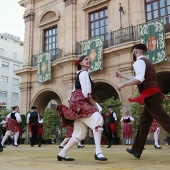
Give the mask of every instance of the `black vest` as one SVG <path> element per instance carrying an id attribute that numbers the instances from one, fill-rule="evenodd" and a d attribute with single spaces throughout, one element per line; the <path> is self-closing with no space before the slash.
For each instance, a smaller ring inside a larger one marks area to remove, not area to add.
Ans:
<path id="1" fill-rule="evenodd" d="M 123 116 L 123 121 L 124 123 L 128 123 L 131 122 L 130 117 L 130 116 L 126 119 L 125 120 Z"/>
<path id="2" fill-rule="evenodd" d="M 15 113 L 11 113 L 11 118 L 15 120 L 16 120 L 16 118 Z"/>
<path id="3" fill-rule="evenodd" d="M 34 111 L 30 113 L 29 124 L 38 124 L 38 113 Z"/>
<path id="4" fill-rule="evenodd" d="M 115 123 L 115 118 L 113 117 L 113 113 L 115 112 L 112 112 L 109 117 L 108 120 L 109 125 L 111 123 Z"/>
<path id="5" fill-rule="evenodd" d="M 81 85 L 79 80 L 79 76 L 82 71 L 80 71 L 77 76 L 76 78 L 75 85 L 75 89 L 80 89 L 81 91 Z M 89 77 L 91 84 L 92 90 L 93 88 L 93 80 L 92 82 L 90 75 Z"/>
<path id="6" fill-rule="evenodd" d="M 143 60 L 145 62 L 146 66 L 145 76 L 145 80 L 140 84 L 137 85 L 139 92 L 140 93 L 144 90 L 148 88 L 157 87 L 158 87 L 157 78 L 157 77 L 156 73 L 155 68 L 151 61 L 146 58 L 140 58 L 140 60 Z"/>

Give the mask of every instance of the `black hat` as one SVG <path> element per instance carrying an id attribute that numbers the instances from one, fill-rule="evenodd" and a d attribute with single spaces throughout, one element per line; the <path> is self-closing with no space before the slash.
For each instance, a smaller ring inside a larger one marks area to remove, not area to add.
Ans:
<path id="1" fill-rule="evenodd" d="M 146 52 L 147 50 L 147 46 L 144 44 L 139 43 L 139 44 L 134 45 L 132 48 L 132 53 L 134 49 L 138 49 L 142 50 Z"/>
<path id="2" fill-rule="evenodd" d="M 37 107 L 33 106 L 31 108 L 32 110 L 37 109 Z"/>

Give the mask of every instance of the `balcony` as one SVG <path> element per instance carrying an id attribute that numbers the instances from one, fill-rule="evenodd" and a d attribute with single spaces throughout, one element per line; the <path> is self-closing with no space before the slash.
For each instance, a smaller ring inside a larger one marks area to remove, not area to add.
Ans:
<path id="1" fill-rule="evenodd" d="M 135 41 L 140 40 L 140 25 L 136 25 L 138 26 L 132 26 L 120 29 L 115 31 L 111 31 L 111 32 L 107 34 L 99 35 L 103 37 L 103 49 L 108 48 L 112 46 L 113 46 L 125 43 L 132 41 Z M 76 55 L 79 55 L 84 54 L 84 42 L 88 40 L 84 40 L 76 43 Z M 170 16 L 166 16 L 168 17 L 164 17 L 164 20 L 166 24 L 164 25 L 165 29 L 165 33 L 170 32 Z"/>
<path id="2" fill-rule="evenodd" d="M 52 62 L 62 57 L 62 50 L 58 48 L 54 49 L 56 50 L 51 51 L 52 55 L 51 53 L 51 62 Z M 32 56 L 31 63 L 31 67 L 37 66 L 37 55 L 33 55 L 35 56 Z"/>

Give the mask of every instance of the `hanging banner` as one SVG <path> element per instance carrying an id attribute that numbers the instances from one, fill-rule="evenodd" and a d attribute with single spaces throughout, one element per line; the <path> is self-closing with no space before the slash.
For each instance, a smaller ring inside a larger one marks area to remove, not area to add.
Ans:
<path id="1" fill-rule="evenodd" d="M 38 82 L 42 83 L 47 81 L 51 80 L 51 53 L 49 52 L 45 52 L 40 54 L 39 54 L 35 57 L 37 57 L 37 68 Z"/>
<path id="2" fill-rule="evenodd" d="M 95 37 L 97 38 L 92 38 L 85 41 L 84 42 L 84 53 L 90 57 L 91 62 L 91 66 L 89 70 L 89 72 L 97 71 L 98 70 L 102 70 L 103 68 L 103 37 Z"/>
<path id="3" fill-rule="evenodd" d="M 161 19 L 153 21 L 140 25 L 140 40 L 142 44 L 146 44 L 148 49 L 147 54 L 146 52 L 146 57 L 154 64 L 166 61 L 168 60 L 168 58 L 166 54 L 165 42 L 164 31 L 164 19 Z"/>

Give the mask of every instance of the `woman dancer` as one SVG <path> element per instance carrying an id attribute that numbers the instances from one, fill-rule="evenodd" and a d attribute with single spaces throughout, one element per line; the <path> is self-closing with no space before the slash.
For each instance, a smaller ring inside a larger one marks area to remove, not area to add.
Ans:
<path id="1" fill-rule="evenodd" d="M 93 131 L 95 143 L 96 148 L 94 156 L 95 160 L 104 161 L 108 160 L 106 159 L 102 153 L 101 146 L 101 136 L 103 128 L 102 129 L 103 123 L 103 119 L 96 103 L 93 99 L 92 96 L 92 91 L 93 83 L 88 73 L 88 69 L 90 68 L 91 62 L 88 56 L 84 55 L 83 55 L 74 63 L 77 67 L 78 73 L 76 79 L 75 85 L 75 89 L 73 90 L 69 101 L 69 105 L 70 109 L 63 105 L 58 106 L 57 108 L 57 112 L 60 116 L 62 123 L 63 123 L 65 118 L 74 120 L 74 128 L 73 133 L 71 138 L 65 146 L 58 155 L 57 157 L 58 161 L 63 161 L 61 160 L 70 161 L 74 161 L 74 159 L 73 158 L 69 158 L 66 154 L 75 144 L 84 139 L 85 139 L 87 132 L 89 126 Z M 68 121 L 69 124 L 73 121 Z"/>

